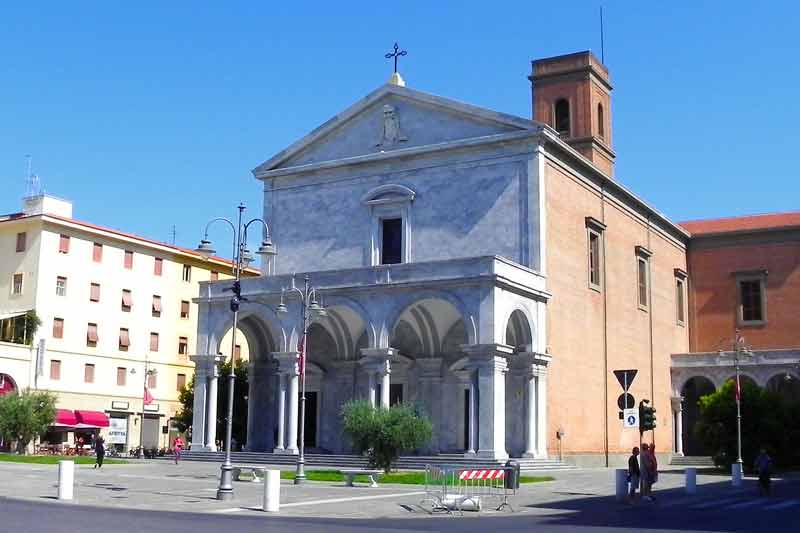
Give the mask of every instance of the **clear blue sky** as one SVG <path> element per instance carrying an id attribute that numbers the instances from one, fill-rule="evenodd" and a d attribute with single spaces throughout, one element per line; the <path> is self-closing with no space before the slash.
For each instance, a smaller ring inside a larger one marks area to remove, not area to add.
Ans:
<path id="1" fill-rule="evenodd" d="M 234 206 L 243 199 L 257 215 L 261 207 L 260 186 L 249 170 L 387 80 L 391 67 L 383 57 L 396 39 L 409 52 L 400 69 L 410 87 L 505 112 L 530 117 L 529 60 L 586 49 L 599 53 L 598 1 L 518 2 L 371 2 L 98 2 L 7 3 L 0 10 L 0 214 L 18 210 L 24 190 L 25 154 L 32 154 L 45 191 L 74 201 L 75 217 L 167 241 L 174 223 L 179 244 L 194 247 L 209 217 L 234 214 Z M 631 2 L 605 1 L 606 61 L 612 74 L 614 134 L 618 179 L 674 220 L 798 209 L 799 53 L 800 8 L 790 2 Z"/>

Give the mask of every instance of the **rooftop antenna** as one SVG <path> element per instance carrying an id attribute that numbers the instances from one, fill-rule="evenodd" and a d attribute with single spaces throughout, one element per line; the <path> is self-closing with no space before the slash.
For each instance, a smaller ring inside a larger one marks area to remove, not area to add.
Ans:
<path id="1" fill-rule="evenodd" d="M 39 176 L 32 173 L 32 157 L 30 154 L 26 154 L 26 190 L 25 197 L 34 197 L 41 194 Z"/>
<path id="2" fill-rule="evenodd" d="M 605 65 L 604 52 L 604 37 L 603 14 L 603 7 L 601 4 L 600 9 L 600 27 L 601 49 L 601 62 Z"/>
<path id="3" fill-rule="evenodd" d="M 176 234 L 177 234 L 175 225 L 172 225 L 171 230 L 171 241 L 172 245 L 175 245 L 176 241 Z"/>

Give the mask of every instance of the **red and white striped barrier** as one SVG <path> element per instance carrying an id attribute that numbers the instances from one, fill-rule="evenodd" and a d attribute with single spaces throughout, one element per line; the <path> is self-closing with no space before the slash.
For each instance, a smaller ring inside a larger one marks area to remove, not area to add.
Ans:
<path id="1" fill-rule="evenodd" d="M 502 469 L 478 469 L 474 470 L 464 470 L 460 472 L 459 477 L 460 480 L 484 480 L 503 479 L 505 475 L 505 471 Z"/>

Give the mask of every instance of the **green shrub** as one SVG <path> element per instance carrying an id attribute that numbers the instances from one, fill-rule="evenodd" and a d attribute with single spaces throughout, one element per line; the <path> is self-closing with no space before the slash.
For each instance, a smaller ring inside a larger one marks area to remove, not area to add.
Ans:
<path id="1" fill-rule="evenodd" d="M 401 453 L 417 449 L 430 441 L 432 433 L 432 426 L 429 420 L 423 416 L 410 404 L 399 404 L 389 408 L 373 407 L 369 402 L 361 400 L 349 402 L 342 407 L 343 432 L 351 439 L 353 446 L 358 453 L 366 453 L 371 466 L 389 472 Z"/>
<path id="2" fill-rule="evenodd" d="M 24 453 L 29 442 L 45 432 L 52 424 L 55 418 L 56 411 L 55 407 L 56 399 L 55 395 L 48 392 L 26 390 L 18 394 L 12 393 L 0 396 L 0 434 L 6 442 L 16 442 L 18 453 Z"/>

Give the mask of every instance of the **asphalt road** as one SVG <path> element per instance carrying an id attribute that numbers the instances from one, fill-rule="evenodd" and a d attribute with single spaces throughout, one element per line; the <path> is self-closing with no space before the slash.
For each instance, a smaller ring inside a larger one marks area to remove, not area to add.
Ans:
<path id="1" fill-rule="evenodd" d="M 779 493 L 769 499 L 761 499 L 749 494 L 707 499 L 675 500 L 669 502 L 631 506 L 610 505 L 607 498 L 581 497 L 547 505 L 548 511 L 561 510 L 558 514 L 536 515 L 537 508 L 523 515 L 450 517 L 433 518 L 421 517 L 402 519 L 323 519 L 304 517 L 291 518 L 258 514 L 243 516 L 146 511 L 114 508 L 87 507 L 50 501 L 23 501 L 0 498 L 0 532 L 73 533 L 77 531 L 110 533 L 157 532 L 187 532 L 196 533 L 287 531 L 294 533 L 312 532 L 336 533 L 348 531 L 391 532 L 414 531 L 503 532 L 594 532 L 643 531 L 653 532 L 682 531 L 748 532 L 752 531 L 797 532 L 800 521 L 800 481 L 781 484 Z"/>

